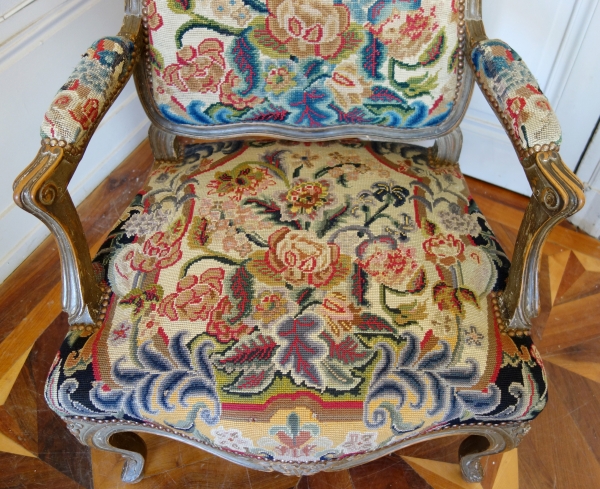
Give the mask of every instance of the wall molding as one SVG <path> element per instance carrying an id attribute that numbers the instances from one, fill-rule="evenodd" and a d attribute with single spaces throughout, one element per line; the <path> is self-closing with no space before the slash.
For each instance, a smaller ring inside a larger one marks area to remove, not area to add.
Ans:
<path id="1" fill-rule="evenodd" d="M 544 92 L 551 101 L 554 107 L 558 107 L 562 98 L 569 77 L 577 60 L 577 56 L 580 50 L 592 20 L 594 12 L 598 5 L 600 0 L 577 0 L 564 33 L 560 47 L 554 59 L 552 68 L 549 75 Z"/>
<path id="2" fill-rule="evenodd" d="M 66 0 L 65 2 L 54 8 L 42 16 L 0 45 L 0 74 L 30 53 L 59 31 L 74 21 L 84 13 L 102 0 Z"/>

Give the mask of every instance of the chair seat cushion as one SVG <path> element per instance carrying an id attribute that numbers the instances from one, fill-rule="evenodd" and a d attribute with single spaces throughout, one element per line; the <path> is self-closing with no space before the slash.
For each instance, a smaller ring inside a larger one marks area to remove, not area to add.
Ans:
<path id="1" fill-rule="evenodd" d="M 330 459 L 371 451 L 430 430 L 463 423 L 520 421 L 534 418 L 546 403 L 546 383 L 542 362 L 529 336 L 508 335 L 498 310 L 497 295 L 505 284 L 509 262 L 471 196 L 457 165 L 436 161 L 429 149 L 400 144 L 341 141 L 314 144 L 268 141 L 187 144 L 183 161 L 157 163 L 145 188 L 138 194 L 104 244 L 94 262 L 103 283 L 110 289 L 104 320 L 95 327 L 73 326 L 58 354 L 47 383 L 46 394 L 50 404 L 62 417 L 83 416 L 94 419 L 120 419 L 163 426 L 222 449 L 275 461 L 302 462 Z"/>

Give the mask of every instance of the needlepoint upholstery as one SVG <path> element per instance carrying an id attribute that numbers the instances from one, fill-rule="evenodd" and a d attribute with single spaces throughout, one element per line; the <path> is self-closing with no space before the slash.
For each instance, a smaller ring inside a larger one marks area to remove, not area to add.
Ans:
<path id="1" fill-rule="evenodd" d="M 85 140 L 88 133 L 105 109 L 117 89 L 129 70 L 133 59 L 134 45 L 131 40 L 116 36 L 103 38 L 97 41 L 87 50 L 67 81 L 59 90 L 45 115 L 41 128 L 41 137 L 59 140 L 77 146 Z"/>
<path id="2" fill-rule="evenodd" d="M 529 337 L 512 337 L 502 332 L 494 296 L 504 288 L 509 262 L 472 198 L 457 166 L 436 163 L 428 149 L 400 144 L 347 141 L 312 143 L 256 141 L 189 144 L 181 162 L 164 162 L 154 169 L 149 181 L 123 215 L 94 260 L 99 279 L 112 290 L 105 321 L 99 329 L 73 326 L 55 359 L 45 390 L 48 402 L 60 415 L 148 422 L 170 428 L 221 449 L 273 461 L 304 462 L 333 459 L 374 450 L 435 428 L 469 423 L 531 420 L 544 408 L 547 390 L 542 362 Z"/>
<path id="3" fill-rule="evenodd" d="M 522 149 L 526 149 L 553 143 L 559 146 L 562 140 L 562 131 L 558 120 L 548 100 L 542 92 L 535 78 L 521 57 L 505 42 L 498 40 L 485 40 L 474 47 L 471 56 L 477 79 L 487 96 L 498 104 L 500 112 L 504 114 L 510 123 L 510 133 L 515 140 L 519 142 Z"/>
<path id="4" fill-rule="evenodd" d="M 459 7 L 464 0 L 408 0 L 396 1 L 272 0 L 262 1 L 220 0 L 146 0 L 144 4 L 148 27 L 150 64 L 154 98 L 158 108 L 165 117 L 176 123 L 196 125 L 266 122 L 280 125 L 316 128 L 350 124 L 374 125 L 403 128 L 413 128 L 439 125 L 448 118 L 454 107 L 458 89 L 457 74 L 462 64 L 459 29 Z"/>

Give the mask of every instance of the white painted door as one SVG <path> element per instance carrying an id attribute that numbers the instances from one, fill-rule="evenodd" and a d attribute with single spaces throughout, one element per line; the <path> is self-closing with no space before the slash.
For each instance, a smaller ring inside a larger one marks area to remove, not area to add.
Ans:
<path id="1" fill-rule="evenodd" d="M 520 54 L 536 77 L 558 115 L 563 131 L 561 154 L 566 164 L 572 169 L 576 169 L 600 115 L 600 0 L 483 0 L 483 17 L 488 37 L 503 39 Z M 461 159 L 461 167 L 466 174 L 529 196 L 531 191 L 515 153 L 503 129 L 476 86 L 471 105 L 461 126 L 465 139 Z"/>

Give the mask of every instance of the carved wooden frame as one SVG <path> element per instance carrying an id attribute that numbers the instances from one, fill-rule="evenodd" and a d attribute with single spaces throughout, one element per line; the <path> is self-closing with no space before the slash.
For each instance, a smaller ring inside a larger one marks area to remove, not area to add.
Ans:
<path id="1" fill-rule="evenodd" d="M 123 481 L 134 482 L 141 478 L 145 453 L 144 443 L 133 431 L 158 434 L 187 443 L 231 461 L 258 470 L 273 470 L 292 475 L 307 475 L 322 471 L 341 470 L 376 459 L 399 449 L 425 440 L 454 435 L 470 435 L 460 446 L 460 461 L 463 477 L 470 482 L 479 482 L 484 478 L 480 458 L 516 447 L 529 429 L 529 423 L 502 424 L 480 423 L 449 427 L 418 435 L 376 451 L 328 462 L 300 464 L 271 462 L 242 456 L 211 445 L 207 445 L 165 427 L 115 420 L 107 421 L 68 416 L 65 421 L 73 434 L 84 444 L 124 455 Z M 79 149 L 72 148 L 63 141 L 45 140 L 33 163 L 15 180 L 14 189 L 16 203 L 43 221 L 55 236 L 60 249 L 63 285 L 63 308 L 69 315 L 69 322 L 76 325 L 102 323 L 106 291 L 101 290 L 94 277 L 90 255 L 77 212 L 67 191 L 67 186 L 82 156 L 88 141 Z M 506 330 L 511 334 L 527 334 L 539 307 L 537 272 L 542 245 L 552 227 L 583 206 L 582 185 L 561 160 L 556 147 L 533 148 L 528 153 L 515 146 L 533 190 L 533 194 L 518 236 L 506 291 L 495 300 L 496 314 L 504 316 Z M 304 131 L 282 132 L 269 127 L 253 132 L 250 136 L 280 136 L 306 140 L 321 140 L 352 136 L 365 138 L 410 142 L 430 138 L 437 139 L 430 151 L 430 158 L 438 164 L 458 163 L 462 142 L 462 135 L 458 126 L 465 112 L 459 107 L 455 112 L 459 114 L 446 126 L 428 130 L 406 131 L 394 137 L 390 131 L 365 131 L 363 127 L 355 131 L 330 129 L 319 132 Z M 213 139 L 248 137 L 248 131 L 242 132 L 237 126 L 227 131 L 220 127 L 217 131 L 174 124 L 162 117 L 154 105 L 144 63 L 134 61 L 131 66 L 142 103 L 153 124 L 148 134 L 156 161 L 174 161 L 181 157 L 179 137 Z M 469 59 L 472 47 L 486 38 L 481 16 L 481 0 L 468 0 L 462 4 L 460 29 L 466 30 L 468 42 L 462 49 Z M 148 41 L 147 34 L 141 31 L 143 9 L 140 0 L 125 0 L 126 14 L 120 35 L 130 38 L 136 45 L 135 54 L 145 51 Z M 461 76 L 462 86 L 456 103 L 467 105 L 472 92 L 474 75 L 466 69 Z M 130 71 L 110 97 L 104 111 L 109 108 L 130 76 Z M 510 135 L 509 129 L 489 94 L 485 94 Z M 87 135 L 92 135 L 104 113 Z"/>
<path id="2" fill-rule="evenodd" d="M 158 425 L 116 420 L 95 420 L 91 418 L 75 416 L 64 419 L 70 432 L 83 444 L 107 451 L 119 453 L 124 459 L 122 478 L 123 482 L 134 483 L 141 480 L 145 461 L 146 451 L 145 441 L 134 432 L 157 434 L 182 442 L 216 455 L 226 460 L 251 469 L 269 472 L 276 471 L 286 475 L 295 476 L 313 475 L 322 471 L 334 471 L 345 470 L 374 460 L 406 447 L 425 441 L 450 436 L 469 435 L 459 446 L 459 456 L 462 475 L 465 480 L 473 483 L 482 481 L 484 474 L 480 458 L 516 448 L 530 429 L 529 422 L 513 423 L 475 423 L 458 426 L 440 427 L 427 433 L 411 436 L 401 441 L 376 450 L 329 461 L 296 463 L 280 462 L 242 455 L 224 448 L 201 442 L 188 435 L 182 434 L 172 429 Z"/>

